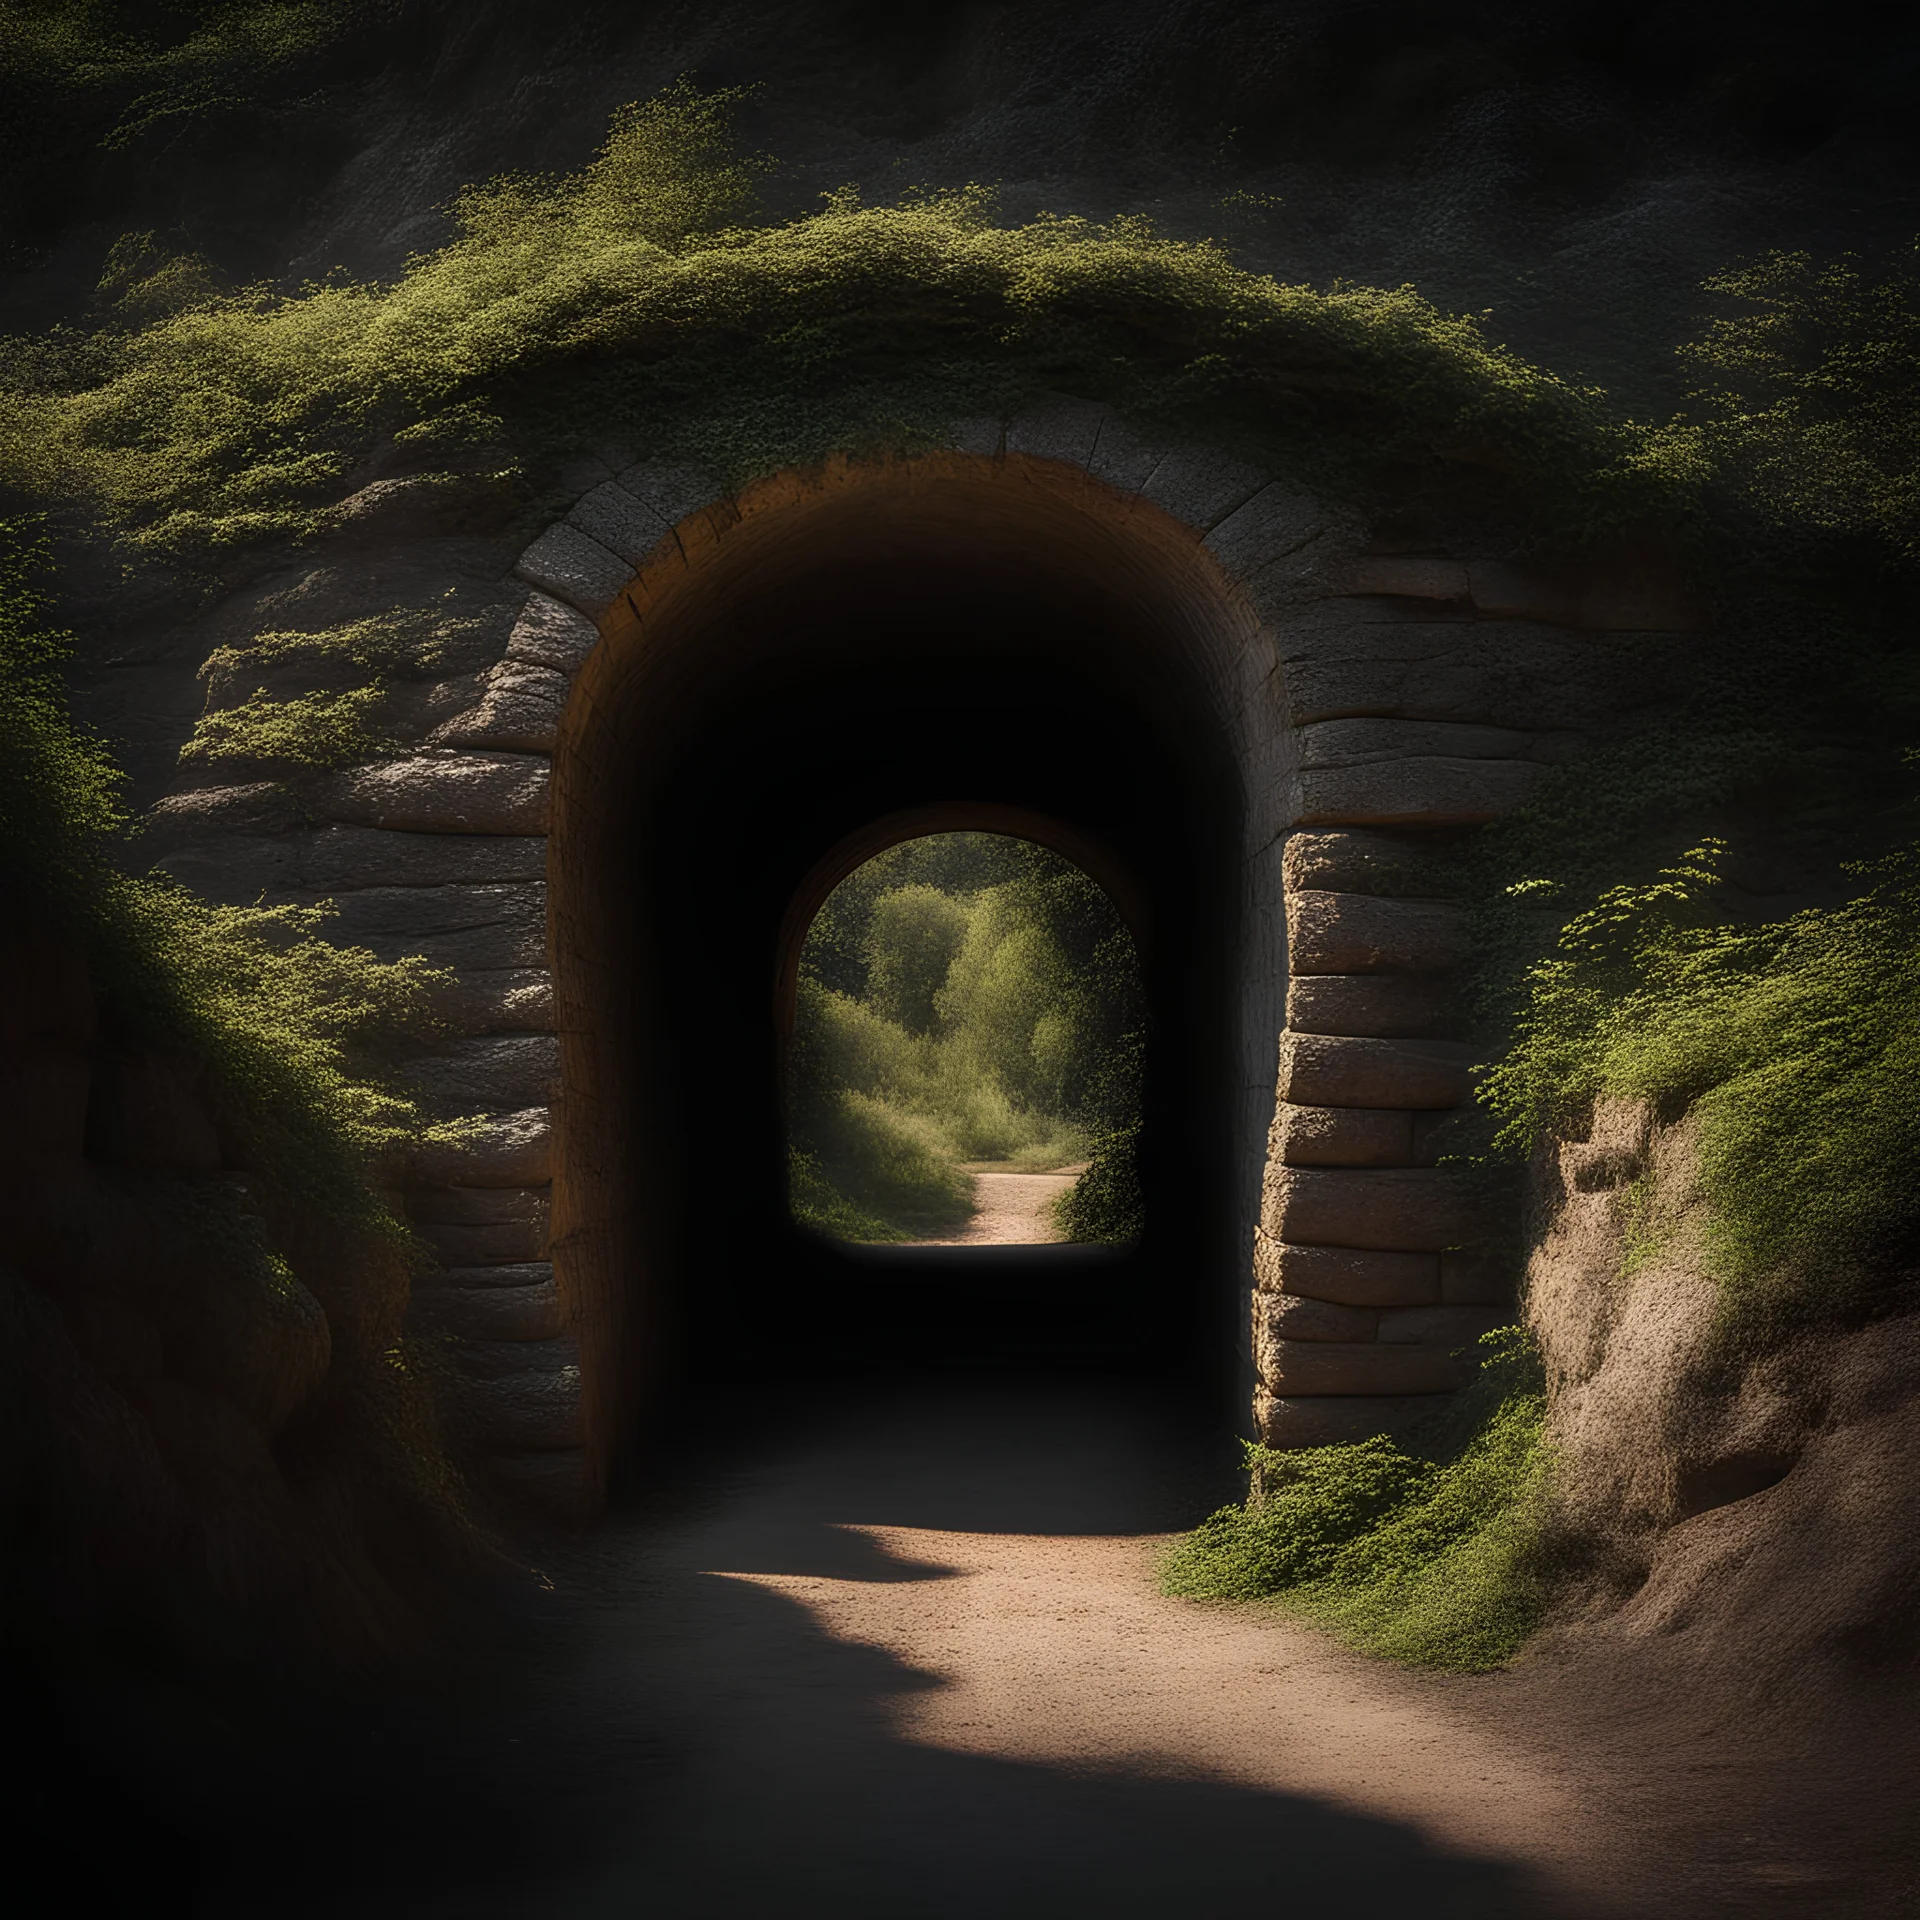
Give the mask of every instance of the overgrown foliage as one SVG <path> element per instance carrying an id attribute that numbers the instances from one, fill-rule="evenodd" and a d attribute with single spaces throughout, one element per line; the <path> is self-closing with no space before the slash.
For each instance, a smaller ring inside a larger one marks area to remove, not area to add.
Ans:
<path id="1" fill-rule="evenodd" d="M 805 944 L 790 1075 L 793 1106 L 795 1211 L 808 1223 L 851 1239 L 913 1238 L 962 1224 L 972 1207 L 972 1183 L 962 1163 L 997 1160 L 1030 1170 L 1062 1165 L 1092 1150 L 1100 1172 L 1097 1200 L 1062 1220 L 1069 1237 L 1124 1240 L 1138 1230 L 1137 1179 L 1116 1160 L 1133 1149 L 1142 1004 L 1131 944 L 1105 895 L 1075 866 L 1031 843 L 985 834 L 952 834 L 901 843 L 850 875 L 825 903 Z"/>
<path id="2" fill-rule="evenodd" d="M 259 287 L 214 296 L 187 274 L 173 312 L 136 293 L 170 268 L 119 263 L 122 323 L 8 345 L 8 403 L 0 475 L 37 499 L 64 502 L 143 552 L 204 565 L 238 544 L 314 534 L 346 493 L 395 464 L 459 466 L 513 489 L 559 449 L 623 442 L 629 452 L 693 456 L 733 483 L 840 450 L 930 443 L 961 415 L 1007 409 L 1047 387 L 1098 394 L 1129 410 L 1260 442 L 1350 486 L 1391 469 L 1402 493 L 1416 470 L 1516 475 L 1560 530 L 1605 523 L 1667 497 L 1666 445 L 1610 419 L 1601 398 L 1528 365 L 1406 289 L 1311 291 L 1245 273 L 1214 245 L 1171 242 L 1138 221 L 995 223 L 989 194 L 971 189 L 869 208 L 837 194 L 814 216 L 784 224 L 746 225 L 761 161 L 740 158 L 728 135 L 731 96 L 681 87 L 619 116 L 600 155 L 577 176 L 496 180 L 461 197 L 455 238 L 384 288 L 336 278 L 289 295 Z"/>
<path id="3" fill-rule="evenodd" d="M 36 530 L 17 521 L 0 529 L 0 723 L 8 748 L 0 758 L 0 871 L 16 899 L 44 904 L 78 939 L 122 1020 L 196 1062 L 204 1070 L 262 1177 L 286 1197 L 395 1237 L 400 1232 L 367 1180 L 373 1161 L 420 1136 L 427 1123 L 379 1064 L 401 1038 L 428 1038 L 438 1031 L 432 996 L 439 979 L 422 961 L 381 964 L 368 952 L 327 943 L 323 909 L 215 908 L 160 878 L 137 879 L 121 871 L 113 856 L 128 827 L 119 774 L 104 747 L 71 724 L 59 675 L 67 640 L 52 626 L 43 588 L 47 554 Z"/>
<path id="4" fill-rule="evenodd" d="M 1552 1587 L 1547 1455 L 1543 1437 L 1545 1403 L 1538 1361 L 1520 1328 L 1483 1336 L 1484 1362 L 1477 1378 L 1422 1443 L 1399 1444 L 1383 1435 L 1352 1445 L 1281 1452 L 1246 1443 L 1252 1489 L 1245 1504 L 1221 1509 L 1169 1551 L 1161 1571 L 1166 1591 L 1184 1597 L 1243 1601 L 1271 1598 L 1365 1650 L 1416 1664 L 1474 1671 L 1500 1666 L 1537 1626 Z"/>
<path id="5" fill-rule="evenodd" d="M 1760 1325 L 1848 1304 L 1920 1249 L 1920 853 L 1908 849 L 1863 872 L 1872 889 L 1844 905 L 1754 926 L 1729 912 L 1721 873 L 1726 847 L 1709 841 L 1648 885 L 1615 887 L 1563 929 L 1555 953 L 1530 970 L 1528 1003 L 1512 1050 L 1490 1077 L 1487 1098 L 1505 1122 L 1504 1142 L 1521 1151 L 1546 1130 L 1577 1133 L 1598 1096 L 1642 1098 L 1669 1112 L 1688 1107 L 1699 1121 L 1698 1192 L 1707 1205 L 1702 1232 L 1734 1314 Z"/>

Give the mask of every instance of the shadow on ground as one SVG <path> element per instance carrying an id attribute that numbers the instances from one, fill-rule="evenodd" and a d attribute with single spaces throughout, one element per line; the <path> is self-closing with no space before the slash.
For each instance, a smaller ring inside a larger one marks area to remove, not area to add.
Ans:
<path id="1" fill-rule="evenodd" d="M 204 1850 L 198 1914 L 236 1915 L 723 1916 L 771 1911 L 865 1916 L 1182 1914 L 1251 1899 L 1300 1915 L 1534 1916 L 1550 1909 L 1511 1867 L 1441 1854 L 1406 1827 L 1201 1777 L 1167 1777 L 1167 1764 L 1086 1771 L 942 1750 L 900 1737 L 890 1708 L 941 1681 L 879 1649 L 823 1634 L 804 1606 L 741 1575 L 811 1576 L 824 1581 L 941 1582 L 947 1567 L 895 1557 L 848 1522 L 948 1531 L 1104 1535 L 1169 1531 L 1231 1490 L 1231 1443 L 1195 1433 L 1138 1391 L 1054 1388 L 950 1393 L 931 1406 L 874 1400 L 753 1409 L 762 1435 L 749 1445 L 695 1433 L 656 1499 L 584 1540 L 542 1542 L 539 1565 L 554 1589 L 521 1609 L 486 1670 L 434 1710 L 396 1703 L 306 1747 Z"/>

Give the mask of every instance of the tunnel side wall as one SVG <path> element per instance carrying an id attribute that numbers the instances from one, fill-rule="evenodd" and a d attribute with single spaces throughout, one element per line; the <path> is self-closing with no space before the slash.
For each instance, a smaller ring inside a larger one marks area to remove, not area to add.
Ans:
<path id="1" fill-rule="evenodd" d="M 1462 1343 L 1511 1314 L 1498 1276 L 1469 1253 L 1481 1225 L 1437 1155 L 1440 1122 L 1469 1098 L 1472 1055 L 1456 1031 L 1447 983 L 1466 955 L 1463 916 L 1423 879 L 1422 852 L 1518 804 L 1542 775 L 1651 694 L 1622 641 L 1685 624 L 1657 586 L 1628 577 L 1528 571 L 1493 557 L 1395 549 L 1350 513 L 1212 448 L 1151 444 L 1103 407 L 1062 400 L 1012 421 L 967 422 L 951 453 L 892 464 L 879 481 L 963 473 L 1049 510 L 1090 514 L 1170 586 L 1171 643 L 1199 667 L 1242 787 L 1233 1237 L 1248 1265 L 1255 1427 L 1273 1445 L 1319 1444 L 1389 1427 L 1458 1384 Z M 408 1210 L 443 1267 L 415 1290 L 415 1322 L 451 1338 L 458 1361 L 455 1415 L 502 1484 L 553 1510 L 590 1514 L 639 1391 L 630 1356 L 646 1345 L 633 1208 L 647 1204 L 613 1150 L 636 1123 L 632 1090 L 635 982 L 594 973 L 619 940 L 645 942 L 568 836 L 622 776 L 613 685 L 692 578 L 723 565 L 734 542 L 836 487 L 876 485 L 871 466 L 780 477 L 734 498 L 696 470 L 650 464 L 592 476 L 572 510 L 521 553 L 509 578 L 479 585 L 484 643 L 419 704 L 416 744 L 398 757 L 307 782 L 292 811 L 261 787 L 192 788 L 155 809 L 154 852 L 185 881 L 217 897 L 339 901 L 340 933 L 389 956 L 419 952 L 457 975 L 456 1040 L 415 1063 L 415 1083 L 431 1109 L 488 1116 L 466 1147 L 420 1155 L 406 1174 Z M 430 558 L 402 527 L 369 575 L 424 591 Z"/>

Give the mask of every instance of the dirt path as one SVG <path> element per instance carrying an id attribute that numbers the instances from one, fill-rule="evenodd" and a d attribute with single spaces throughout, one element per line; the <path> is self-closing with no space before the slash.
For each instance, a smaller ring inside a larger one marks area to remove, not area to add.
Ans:
<path id="1" fill-rule="evenodd" d="M 975 1179 L 976 1211 L 965 1227 L 952 1237 L 912 1243 L 926 1245 L 989 1245 L 1054 1243 L 1060 1238 L 1051 1218 L 1052 1202 L 1071 1188 L 1084 1168 L 1081 1164 L 1047 1173 L 1012 1172 L 993 1163 L 973 1163 L 965 1168 Z"/>
<path id="2" fill-rule="evenodd" d="M 1152 1579 L 1157 1540 L 1228 1490 L 1230 1449 L 1196 1436 L 1136 1391 L 1052 1386 L 879 1403 L 761 1405 L 752 1446 L 693 1477 L 675 1509 L 542 1550 L 547 1591 L 439 1726 L 366 1726 L 364 1749 L 323 1759 L 332 1806 L 270 1770 L 275 1806 L 299 1809 L 297 1832 L 223 1808 L 223 1828 L 252 1846 L 195 1905 L 199 1915 L 433 1916 L 435 1920 L 722 1920 L 774 1911 L 897 1920 L 1120 1920 L 1271 1912 L 1311 1920 L 1512 1920 L 1891 1915 L 1826 1809 L 1773 1794 L 1782 1761 L 1733 1723 L 1680 1737 L 1627 1670 L 1573 1692 L 1554 1670 L 1471 1677 L 1412 1673 L 1348 1654 L 1317 1634 L 1248 1608 L 1205 1608 L 1160 1597 Z"/>

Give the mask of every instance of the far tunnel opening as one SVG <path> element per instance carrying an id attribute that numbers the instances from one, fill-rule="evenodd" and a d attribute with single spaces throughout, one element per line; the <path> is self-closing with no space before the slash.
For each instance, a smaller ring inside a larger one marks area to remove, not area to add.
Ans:
<path id="1" fill-rule="evenodd" d="M 740 526 L 711 580 L 678 587 L 603 650 L 623 669 L 589 691 L 587 730 L 556 791 L 556 954 L 567 1065 L 557 1217 L 558 1258 L 573 1247 L 586 1306 L 597 1287 L 621 1309 L 587 1378 L 629 1447 L 641 1420 L 681 1388 L 748 1392 L 811 1377 L 1065 1368 L 1176 1376 L 1202 1390 L 1223 1426 L 1239 1422 L 1242 1311 L 1232 1136 L 1241 1103 L 1237 991 L 1243 868 L 1241 781 L 1193 634 L 1197 616 L 1147 553 L 1100 524 L 1060 526 L 1030 496 L 1007 513 L 1000 485 L 848 494 L 814 507 L 804 531 Z M 1138 916 L 1140 979 L 1155 1061 L 1142 1098 L 1139 1172 L 1144 1228 L 1128 1245 L 856 1246 L 807 1229 L 790 1207 L 780 984 L 796 906 L 833 855 L 905 820 L 962 830 L 1037 819 Z"/>
<path id="2" fill-rule="evenodd" d="M 798 1225 L 844 1247 L 1124 1247 L 1144 1230 L 1138 1172 L 1149 1032 L 1135 934 L 1111 893 L 1052 842 L 1077 839 L 1049 822 L 996 810 L 990 817 L 1019 831 L 906 832 L 871 854 L 872 833 L 829 856 L 795 902 L 782 937 L 777 1012 L 787 1122 L 789 1210 Z M 952 1276 L 962 1286 L 976 1267 L 961 1261 Z"/>

